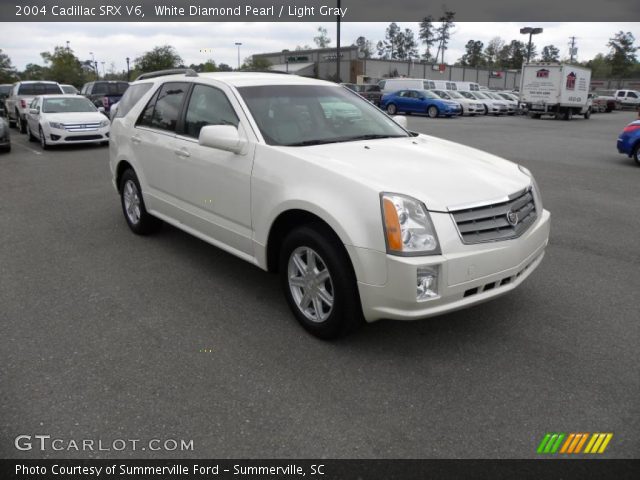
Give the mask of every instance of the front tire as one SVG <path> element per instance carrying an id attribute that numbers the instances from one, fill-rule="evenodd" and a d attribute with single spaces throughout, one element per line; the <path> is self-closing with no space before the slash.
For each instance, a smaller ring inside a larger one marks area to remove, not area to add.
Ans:
<path id="1" fill-rule="evenodd" d="M 387 105 L 386 110 L 389 115 L 395 115 L 397 112 L 397 108 L 394 103 L 393 105 L 392 103 Z"/>
<path id="2" fill-rule="evenodd" d="M 591 109 L 588 109 L 584 114 L 584 118 L 587 119 L 589 119 L 591 115 Z"/>
<path id="3" fill-rule="evenodd" d="M 123 174 L 120 180 L 119 188 L 121 199 L 121 203 L 125 219 L 130 228 L 135 234 L 142 235 L 147 235 L 155 232 L 161 227 L 162 223 L 159 219 L 149 214 L 146 210 L 139 183 L 137 177 L 132 169 L 128 169 Z"/>
<path id="4" fill-rule="evenodd" d="M 30 142 L 34 142 L 37 141 L 37 140 L 30 128 L 29 124 L 27 124 L 27 131 L 28 139 Z"/>
<path id="5" fill-rule="evenodd" d="M 640 141 L 635 147 L 632 155 L 637 165 L 640 166 Z"/>
<path id="6" fill-rule="evenodd" d="M 428 106 L 427 113 L 430 118 L 437 118 L 439 114 L 439 111 L 437 107 L 433 105 L 429 107 Z"/>
<path id="7" fill-rule="evenodd" d="M 347 253 L 337 236 L 328 228 L 321 224 L 308 224 L 295 229 L 286 236 L 281 248 L 279 266 L 281 285 L 288 303 L 298 322 L 311 334 L 322 339 L 333 339 L 344 335 L 355 329 L 363 322 L 363 318 L 355 275 Z"/>
<path id="8" fill-rule="evenodd" d="M 47 150 L 49 147 L 48 143 L 47 145 L 46 137 L 42 129 L 42 127 L 39 128 L 40 143 L 41 147 L 43 150 Z"/>

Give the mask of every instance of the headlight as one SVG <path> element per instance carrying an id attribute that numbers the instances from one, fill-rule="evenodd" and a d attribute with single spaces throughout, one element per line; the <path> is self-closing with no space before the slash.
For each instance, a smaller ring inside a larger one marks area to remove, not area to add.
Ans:
<path id="1" fill-rule="evenodd" d="M 382 193 L 381 198 L 387 253 L 395 255 L 432 255 L 441 253 L 436 233 L 427 210 L 423 203 L 413 198 L 393 193 Z"/>
<path id="2" fill-rule="evenodd" d="M 102 120 L 100 124 L 100 127 L 106 127 L 110 125 L 110 121 L 108 120 Z"/>
<path id="3" fill-rule="evenodd" d="M 64 129 L 64 128 L 63 124 L 56 122 L 49 122 L 49 126 L 54 129 Z"/>
<path id="4" fill-rule="evenodd" d="M 532 182 L 533 188 L 534 199 L 536 208 L 541 213 L 543 209 L 542 197 L 541 196 L 540 190 L 535 179 L 530 171 L 525 167 L 519 164 L 518 167 L 525 175 L 529 176 Z"/>

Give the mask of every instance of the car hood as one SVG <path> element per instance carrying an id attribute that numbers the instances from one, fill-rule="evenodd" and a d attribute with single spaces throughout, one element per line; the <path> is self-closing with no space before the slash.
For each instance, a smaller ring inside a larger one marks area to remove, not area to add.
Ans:
<path id="1" fill-rule="evenodd" d="M 532 180 L 521 171 L 516 164 L 482 151 L 426 135 L 420 135 L 416 137 L 382 139 L 339 143 L 305 147 L 277 147 L 304 160 L 361 182 L 376 190 L 408 195 L 423 201 L 430 211 L 445 211 L 466 206 L 504 200 L 509 195 L 528 187 Z"/>
<path id="2" fill-rule="evenodd" d="M 91 123 L 100 122 L 108 118 L 99 112 L 67 112 L 65 113 L 45 113 L 42 115 L 46 121 L 65 123 Z"/>

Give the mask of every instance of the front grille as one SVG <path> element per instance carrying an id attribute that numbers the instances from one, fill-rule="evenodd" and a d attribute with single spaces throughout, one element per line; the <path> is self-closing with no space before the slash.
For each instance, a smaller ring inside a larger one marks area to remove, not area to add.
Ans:
<path id="1" fill-rule="evenodd" d="M 103 138 L 103 136 L 101 135 L 78 135 L 76 136 L 70 136 L 65 138 L 65 141 L 70 142 L 76 141 L 91 140 L 99 140 Z"/>
<path id="2" fill-rule="evenodd" d="M 511 196 L 508 201 L 453 211 L 450 212 L 456 224 L 463 243 L 468 244 L 505 240 L 519 237 L 536 221 L 537 214 L 532 191 L 530 187 L 523 192 Z"/>
<path id="3" fill-rule="evenodd" d="M 84 124 L 80 123 L 68 124 L 64 124 L 65 130 L 69 132 L 77 132 L 94 131 L 100 128 L 100 122 L 93 122 L 91 123 L 86 123 Z"/>

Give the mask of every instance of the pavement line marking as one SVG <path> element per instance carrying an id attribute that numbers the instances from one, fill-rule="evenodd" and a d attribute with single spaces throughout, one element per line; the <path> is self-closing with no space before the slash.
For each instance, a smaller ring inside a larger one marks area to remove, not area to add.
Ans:
<path id="1" fill-rule="evenodd" d="M 15 142 L 15 141 L 11 144 L 14 145 L 19 146 L 37 155 L 42 155 L 42 152 L 38 151 L 27 146 L 19 142 Z"/>

